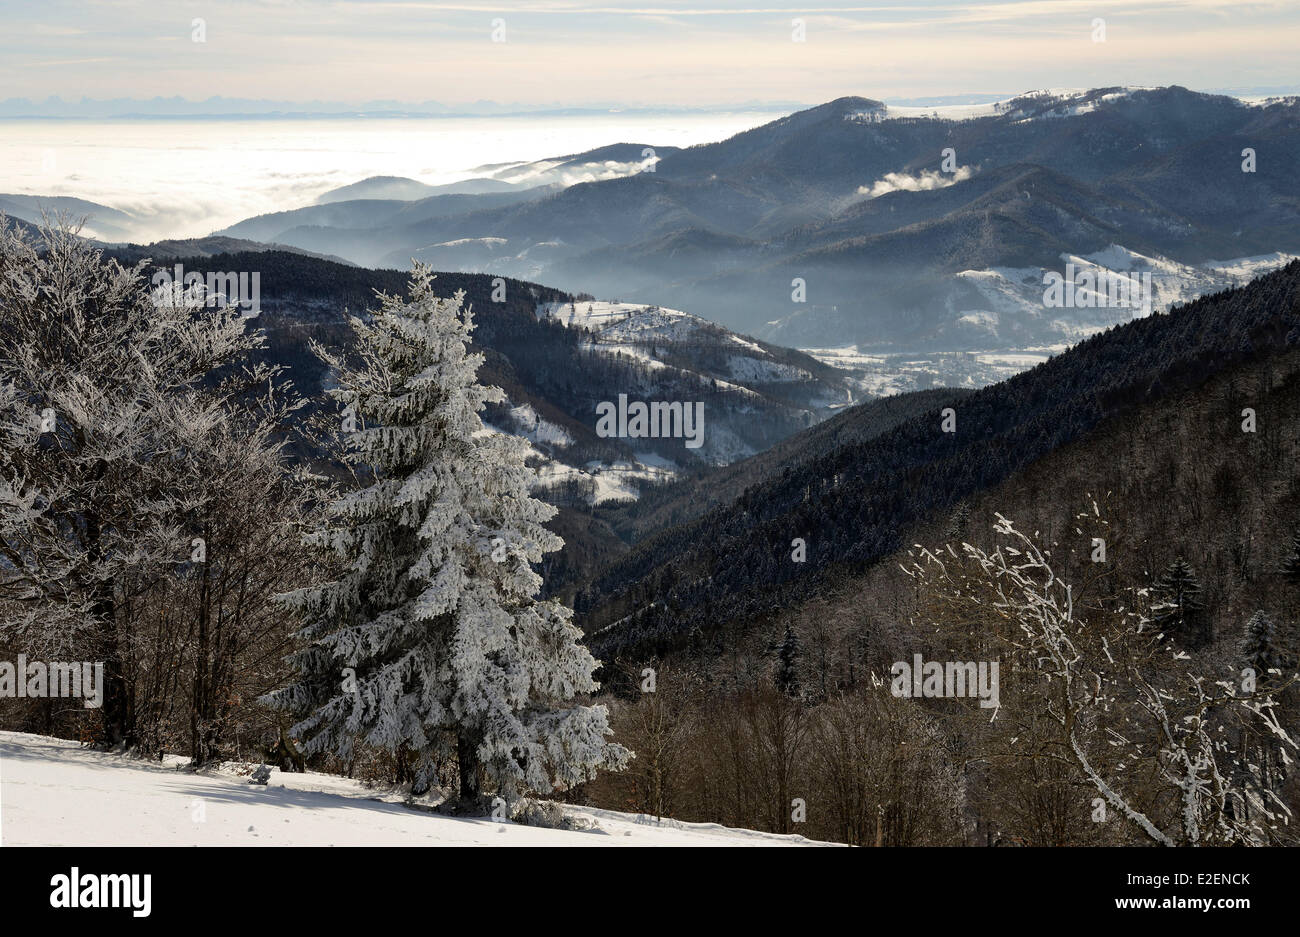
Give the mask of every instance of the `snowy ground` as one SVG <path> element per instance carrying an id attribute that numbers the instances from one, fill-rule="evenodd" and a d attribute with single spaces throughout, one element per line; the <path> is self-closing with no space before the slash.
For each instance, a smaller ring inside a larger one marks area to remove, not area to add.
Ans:
<path id="1" fill-rule="evenodd" d="M 34 735 L 0 732 L 0 845 L 116 845 L 561 846 L 772 846 L 823 845 L 797 836 L 781 836 L 706 824 L 688 824 L 589 808 L 565 808 L 596 826 L 585 832 L 542 829 L 505 822 L 445 817 L 406 807 L 392 795 L 364 787 L 361 783 L 329 775 L 272 773 L 268 786 L 250 785 L 234 766 L 195 775 L 184 770 L 181 759 L 150 763 L 82 749 L 76 743 Z"/>

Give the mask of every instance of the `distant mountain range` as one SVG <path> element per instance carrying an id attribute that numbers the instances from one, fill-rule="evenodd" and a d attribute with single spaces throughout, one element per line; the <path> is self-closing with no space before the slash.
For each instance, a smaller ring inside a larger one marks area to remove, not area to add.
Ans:
<path id="1" fill-rule="evenodd" d="M 687 107 L 683 106 L 632 107 L 615 103 L 567 107 L 486 100 L 453 104 L 430 101 L 415 102 L 379 99 L 360 102 L 332 101 L 297 101 L 214 96 L 203 100 L 191 100 L 178 96 L 168 97 L 64 100 L 56 96 L 43 99 L 11 98 L 0 100 L 0 118 L 52 118 L 77 119 L 128 118 L 193 118 L 198 119 L 364 117 L 400 117 L 429 118 L 448 117 L 631 114 L 693 114 L 726 111 L 759 111 L 788 112 L 804 105 L 794 102 L 755 101 Z"/>
<path id="2" fill-rule="evenodd" d="M 1220 270 L 1243 258 L 1263 258 L 1251 271 L 1282 263 L 1300 249 L 1300 98 L 1253 102 L 1171 88 L 1028 94 L 1004 102 L 929 109 L 849 97 L 793 114 L 721 142 L 676 151 L 630 144 L 565 158 L 570 165 L 608 163 L 621 168 L 616 177 L 566 185 L 544 176 L 547 184 L 477 192 L 435 193 L 373 180 L 358 191 L 404 195 L 404 199 L 350 199 L 336 192 L 326 205 L 252 219 L 220 233 L 284 243 L 370 265 L 401 266 L 414 255 L 440 268 L 508 274 L 613 299 L 660 303 L 693 312 L 733 328 L 803 347 L 853 344 L 882 351 L 1003 349 L 1070 342 L 1102 325 L 1088 312 L 1011 307 L 974 272 L 1021 271 L 1026 282 L 1063 268 L 1068 258 L 1112 251 L 1145 259 L 1153 272 L 1188 267 L 1208 290 L 1239 282 Z"/>
<path id="3" fill-rule="evenodd" d="M 883 394 L 943 384 L 978 387 L 1045 358 L 1112 324 L 1242 283 L 1300 254 L 1300 97 L 1247 101 L 1175 88 L 1112 88 L 1075 92 L 1034 92 L 1003 101 L 924 107 L 848 97 L 795 113 L 717 143 L 680 149 L 628 142 L 540 161 L 483 166 L 472 179 L 441 187 L 397 177 L 373 177 L 326 193 L 312 206 L 249 218 L 215 234 L 368 266 L 405 269 L 414 256 L 441 270 L 500 274 L 610 301 L 683 310 L 741 333 L 813 351 L 820 361 L 850 370 L 856 394 Z M 1074 271 L 1096 283 L 1067 304 L 1047 302 L 1045 280 Z M 1095 302 L 1108 284 L 1133 282 L 1144 291 L 1140 307 Z M 94 235 L 111 242 L 130 220 L 108 210 L 91 218 Z M 0 209 L 30 221 L 37 207 L 30 197 L 0 196 Z"/>

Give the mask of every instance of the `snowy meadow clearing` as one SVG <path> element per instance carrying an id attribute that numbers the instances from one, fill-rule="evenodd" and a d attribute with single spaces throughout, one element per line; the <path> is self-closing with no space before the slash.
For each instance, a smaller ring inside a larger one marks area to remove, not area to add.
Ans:
<path id="1" fill-rule="evenodd" d="M 827 845 L 796 836 L 786 836 L 581 807 L 565 807 L 570 816 L 593 825 L 585 831 L 543 829 L 509 822 L 442 816 L 402 803 L 402 796 L 335 775 L 272 772 L 266 787 L 247 783 L 252 766 L 224 763 L 193 774 L 186 769 L 188 759 L 173 755 L 160 764 L 84 749 L 76 742 L 20 733 L 0 732 L 0 846 L 253 846 L 789 846 Z"/>

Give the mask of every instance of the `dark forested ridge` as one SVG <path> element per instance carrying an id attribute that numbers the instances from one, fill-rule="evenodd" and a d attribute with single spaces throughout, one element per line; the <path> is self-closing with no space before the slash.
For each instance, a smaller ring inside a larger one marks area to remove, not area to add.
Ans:
<path id="1" fill-rule="evenodd" d="M 321 366 L 309 352 L 306 339 L 313 336 L 325 341 L 342 337 L 345 314 L 360 314 L 376 305 L 376 291 L 405 295 L 410 274 L 397 270 L 361 268 L 285 251 L 271 250 L 254 253 L 219 254 L 171 259 L 151 263 L 148 274 L 180 265 L 184 272 L 248 271 L 260 275 L 262 311 L 257 324 L 267 332 L 274 357 L 292 368 L 300 389 L 309 394 L 318 389 Z M 492 302 L 492 276 L 442 272 L 436 282 L 447 295 L 463 289 L 476 318 L 476 343 L 490 348 L 523 332 L 519 341 L 550 346 L 557 342 L 576 343 L 550 324 L 538 321 L 533 313 L 537 303 L 568 300 L 568 294 L 535 284 L 506 278 L 505 301 Z M 105 252 L 128 263 L 140 259 L 141 251 L 128 248 Z"/>
<path id="2" fill-rule="evenodd" d="M 696 519 L 704 511 L 736 501 L 750 488 L 762 484 L 774 476 L 785 475 L 815 456 L 829 454 L 849 444 L 862 443 L 875 438 L 903 422 L 966 398 L 972 391 L 959 388 L 939 388 L 890 396 L 867 402 L 841 412 L 814 427 L 797 434 L 752 457 L 724 466 L 703 468 L 670 484 L 648 490 L 636 501 L 603 508 L 598 515 L 625 539 L 634 542 L 657 531 Z"/>
<path id="3" fill-rule="evenodd" d="M 566 503 L 550 526 L 566 540 L 562 551 L 544 561 L 547 591 L 571 601 L 574 594 L 596 571 L 610 566 L 638 542 L 665 529 L 697 520 L 703 513 L 732 502 L 771 477 L 786 474 L 816 453 L 827 453 L 851 441 L 863 441 L 874 438 L 906 420 L 964 398 L 972 391 L 954 388 L 941 388 L 889 396 L 850 408 L 811 428 L 788 438 L 750 458 L 722 466 L 698 466 L 666 484 L 642 488 L 638 500 L 586 507 Z"/>
<path id="4" fill-rule="evenodd" d="M 874 439 L 849 441 L 747 489 L 742 496 L 697 518 L 653 535 L 606 569 L 574 603 L 597 656 L 606 660 L 668 651 L 733 621 L 761 619 L 775 609 L 806 598 L 828 574 L 865 568 L 900 548 L 913 526 L 1008 478 L 1111 418 L 1200 384 L 1228 368 L 1269 357 L 1300 343 L 1300 261 L 1240 288 L 1205 297 L 1167 314 L 1136 320 L 1101 333 L 1029 371 L 972 394 L 953 404 L 956 432 L 943 432 L 940 408 L 908 420 Z M 806 540 L 806 562 L 791 562 L 792 540 Z"/>

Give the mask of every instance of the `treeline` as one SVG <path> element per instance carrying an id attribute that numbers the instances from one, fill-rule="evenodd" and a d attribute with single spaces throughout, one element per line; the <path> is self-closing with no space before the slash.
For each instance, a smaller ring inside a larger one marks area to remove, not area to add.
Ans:
<path id="1" fill-rule="evenodd" d="M 330 575 L 329 562 L 303 542 L 343 483 L 350 487 L 370 471 L 341 459 L 348 419 L 315 396 L 333 379 L 308 343 L 314 339 L 346 357 L 352 351 L 340 338 L 342 309 L 308 303 L 303 294 L 314 287 L 357 299 L 376 280 L 395 296 L 406 296 L 406 283 L 333 264 L 330 278 L 310 280 L 323 263 L 286 252 L 181 260 L 185 272 L 253 270 L 263 276 L 261 314 L 247 319 L 238 307 L 197 310 L 181 289 L 151 289 L 151 267 L 138 274 L 107 259 L 66 226 L 24 240 L 11 227 L 0 231 L 0 521 L 0 653 L 5 660 L 102 661 L 102 707 L 87 708 L 80 697 L 37 694 L 5 704 L 5 727 L 74 737 L 149 754 L 188 752 L 196 765 L 228 757 L 254 758 L 301 770 L 304 764 L 286 730 L 294 714 L 276 715 L 254 701 L 287 681 L 296 624 L 275 598 Z M 560 295 L 508 280 L 509 309 L 490 301 L 491 277 L 446 276 L 436 288 L 478 297 L 488 311 L 480 336 L 506 344 L 513 334 L 526 344 L 576 347 L 577 337 L 532 315 L 534 304 Z M 345 763 L 316 758 L 313 767 L 407 779 L 407 758 L 370 747 Z M 287 281 L 305 274 L 304 292 Z M 572 499 L 581 489 L 571 486 L 557 494 Z"/>
<path id="2" fill-rule="evenodd" d="M 655 661 L 625 676 L 632 695 L 611 701 L 611 723 L 617 737 L 638 753 L 625 772 L 600 777 L 581 791 L 583 798 L 601 807 L 690 822 L 717 822 L 730 826 L 868 846 L 972 845 L 975 833 L 967 823 L 961 773 L 952 758 L 941 725 L 920 709 L 868 681 L 824 699 L 805 696 L 789 674 L 739 687 L 719 682 L 686 665 Z"/>
<path id="3" fill-rule="evenodd" d="M 1084 497 L 1076 516 L 1063 504 L 1052 508 L 1071 528 L 1057 540 L 1039 532 L 1022 542 L 972 514 L 961 545 L 953 523 L 928 552 L 920 549 L 760 627 L 729 626 L 716 646 L 620 666 L 611 725 L 639 756 L 624 774 L 600 778 L 583 792 L 597 806 L 699 822 L 711 822 L 865 845 L 1296 845 L 1292 818 L 1300 803 L 1300 776 L 1294 770 L 1300 701 L 1296 670 L 1300 649 L 1300 535 L 1273 552 L 1281 567 L 1264 566 L 1261 585 L 1277 611 L 1258 610 L 1207 645 L 1179 619 L 1197 608 L 1221 617 L 1224 609 L 1180 601 L 1176 563 L 1153 583 L 1132 565 L 1136 553 L 1122 548 L 1105 562 L 1094 561 L 1096 540 L 1112 536 L 1115 526 L 1101 506 Z M 976 682 L 920 697 L 899 690 L 894 668 L 916 660 L 999 667 L 991 706 L 980 703 Z"/>
<path id="4" fill-rule="evenodd" d="M 276 740 L 275 721 L 249 702 L 283 681 L 290 630 L 271 597 L 304 581 L 309 563 L 297 531 L 315 509 L 312 487 L 296 476 L 287 453 L 303 401 L 281 383 L 282 371 L 255 360 L 262 338 L 229 309 L 198 319 L 177 294 L 154 298 L 130 272 L 106 263 L 71 230 L 57 227 L 35 241 L 0 230 L 0 478 L 0 653 L 6 659 L 102 662 L 98 710 L 64 694 L 6 703 L 5 725 L 149 752 L 187 751 L 199 764 L 222 753 Z"/>

